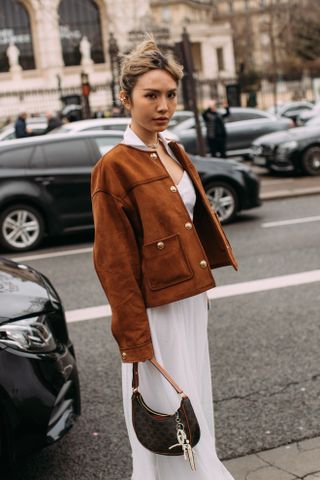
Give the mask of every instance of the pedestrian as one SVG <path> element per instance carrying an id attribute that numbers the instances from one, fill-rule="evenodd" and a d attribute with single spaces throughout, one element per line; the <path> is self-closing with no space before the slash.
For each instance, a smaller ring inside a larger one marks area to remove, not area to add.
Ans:
<path id="1" fill-rule="evenodd" d="M 118 344 L 122 361 L 122 393 L 125 419 L 132 451 L 133 469 L 132 480 L 233 480 L 217 456 L 215 446 L 212 392 L 207 330 L 208 312 L 206 291 L 215 286 L 211 268 L 231 265 L 238 269 L 232 250 L 208 201 L 199 176 L 183 148 L 177 143 L 167 139 L 164 133 L 177 106 L 177 88 L 182 75 L 182 67 L 171 57 L 162 53 L 152 39 L 144 41 L 123 59 L 120 82 L 120 100 L 131 115 L 131 122 L 124 134 L 124 139 L 97 162 L 92 174 L 92 202 L 95 228 L 94 265 L 112 310 L 111 329 Z M 183 456 L 173 457 L 152 453 L 139 443 L 132 424 L 131 405 L 132 383 L 132 362 L 139 362 L 140 389 L 147 405 L 159 412 L 174 412 L 180 404 L 180 399 L 172 387 L 153 366 L 149 359 L 156 359 L 172 376 L 190 398 L 201 429 L 201 439 L 194 448 L 196 471 L 192 471 Z"/>
<path id="2" fill-rule="evenodd" d="M 31 131 L 27 128 L 26 123 L 27 113 L 25 112 L 21 112 L 18 117 L 15 123 L 15 134 L 16 138 L 23 138 L 27 137 L 31 135 Z"/>
<path id="3" fill-rule="evenodd" d="M 46 112 L 47 123 L 47 127 L 45 130 L 45 134 L 61 126 L 62 124 L 62 122 L 59 116 L 55 115 L 51 112 Z"/>
<path id="4" fill-rule="evenodd" d="M 206 125 L 207 135 L 207 142 L 209 151 L 212 157 L 215 157 L 218 153 L 222 158 L 226 158 L 226 150 L 227 134 L 223 118 L 224 118 L 230 115 L 229 107 L 227 103 L 225 105 L 226 112 L 224 114 L 220 114 L 217 110 L 217 108 L 215 100 L 212 100 L 207 108 L 202 115 Z"/>

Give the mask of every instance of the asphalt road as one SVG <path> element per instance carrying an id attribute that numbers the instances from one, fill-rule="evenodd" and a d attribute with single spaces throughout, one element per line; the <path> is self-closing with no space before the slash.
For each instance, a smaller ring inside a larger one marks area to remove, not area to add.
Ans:
<path id="1" fill-rule="evenodd" d="M 320 341 L 320 297 L 319 282 L 232 296 L 215 300 L 210 314 L 209 333 L 213 380 L 217 448 L 220 458 L 225 459 L 307 438 L 320 435 L 320 411 L 319 407 L 320 385 L 319 347 Z M 76 349 L 81 382 L 83 414 L 73 429 L 62 441 L 23 462 L 10 474 L 0 474 L 0 479 L 29 480 L 130 480 L 130 452 L 122 413 L 120 359 L 115 342 L 111 337 L 108 319 L 96 319 L 69 324 L 69 330 Z M 219 286 L 293 274 L 320 269 L 319 241 L 320 237 L 320 221 L 265 227 L 265 223 L 320 216 L 319 195 L 266 202 L 261 208 L 241 216 L 238 221 L 225 228 L 240 264 L 239 273 L 227 268 L 216 271 L 215 276 Z M 103 305 L 105 299 L 92 267 L 91 252 L 80 254 L 25 261 L 49 276 L 62 296 L 66 310 Z M 46 248 L 31 255 L 91 247 L 92 234 L 80 237 L 72 236 L 59 240 L 59 246 L 47 242 Z"/>

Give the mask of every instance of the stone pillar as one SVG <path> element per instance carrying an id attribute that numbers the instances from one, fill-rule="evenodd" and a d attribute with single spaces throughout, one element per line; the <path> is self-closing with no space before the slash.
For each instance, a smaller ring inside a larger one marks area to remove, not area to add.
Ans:
<path id="1" fill-rule="evenodd" d="M 227 73 L 228 77 L 235 77 L 236 74 L 235 69 L 234 49 L 233 48 L 232 38 L 228 37 L 225 42 L 224 47 L 224 54 L 225 70 Z"/>
<path id="2" fill-rule="evenodd" d="M 36 37 L 35 42 L 37 42 L 39 66 L 37 67 L 42 70 L 48 86 L 56 87 L 56 75 L 61 74 L 63 66 L 63 59 L 59 31 L 58 8 L 59 0 L 42 0 L 40 3 L 38 0 L 34 7 L 35 19 Z"/>
<path id="3" fill-rule="evenodd" d="M 216 50 L 214 43 L 210 41 L 206 40 L 207 41 L 202 41 L 201 46 L 201 51 L 203 71 L 203 79 L 216 79 L 218 75 L 218 70 Z"/>

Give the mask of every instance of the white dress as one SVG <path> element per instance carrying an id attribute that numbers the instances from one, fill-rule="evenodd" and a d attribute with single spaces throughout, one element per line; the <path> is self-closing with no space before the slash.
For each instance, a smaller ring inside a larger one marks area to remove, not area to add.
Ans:
<path id="1" fill-rule="evenodd" d="M 188 463 L 183 456 L 171 457 L 154 454 L 142 446 L 137 439 L 132 425 L 131 408 L 132 382 L 132 363 L 122 363 L 122 383 L 124 414 L 132 451 L 133 469 L 132 480 L 234 480 L 231 475 L 217 457 L 215 449 L 213 406 L 210 363 L 208 345 L 207 326 L 208 316 L 206 292 L 162 306 L 147 308 L 147 312 L 150 326 L 155 358 L 170 374 L 189 397 L 200 425 L 201 433 L 200 441 L 194 448 L 196 471 L 192 471 Z M 174 413 L 180 405 L 181 398 L 157 369 L 149 362 L 139 362 L 139 389 L 148 406 L 163 413 Z M 193 184 L 185 170 L 177 187 L 192 220 L 196 197 Z"/>

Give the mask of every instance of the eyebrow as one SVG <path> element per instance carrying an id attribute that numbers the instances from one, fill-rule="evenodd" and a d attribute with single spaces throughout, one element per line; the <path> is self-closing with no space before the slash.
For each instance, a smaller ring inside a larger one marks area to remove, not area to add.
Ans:
<path id="1" fill-rule="evenodd" d="M 141 90 L 151 92 L 157 93 L 161 93 L 161 91 L 156 89 L 150 88 L 145 88 Z M 177 90 L 177 88 L 171 88 L 173 89 L 169 89 L 168 92 L 173 92 Z"/>

